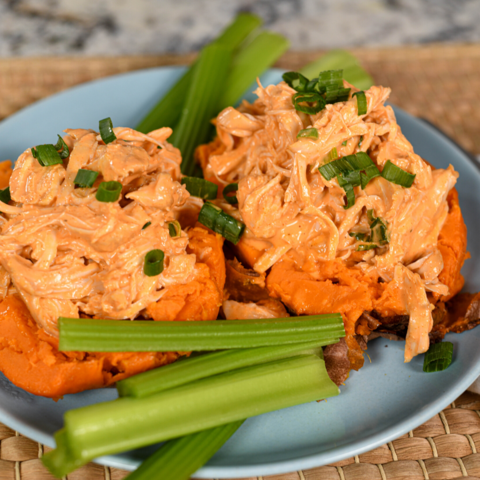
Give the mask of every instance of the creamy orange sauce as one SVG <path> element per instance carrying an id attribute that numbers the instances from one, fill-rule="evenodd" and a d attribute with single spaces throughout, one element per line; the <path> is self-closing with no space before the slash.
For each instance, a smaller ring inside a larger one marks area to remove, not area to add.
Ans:
<path id="1" fill-rule="evenodd" d="M 67 130 L 64 139 L 70 150 L 70 157 L 61 165 L 42 167 L 28 148 L 18 159 L 10 180 L 10 188 L 13 205 L 0 204 L 0 257 L 0 292 L 3 297 L 15 291 L 21 296 L 38 325 L 52 335 L 57 335 L 57 320 L 59 316 L 78 317 L 82 313 L 100 318 L 131 319 L 146 315 L 146 307 L 162 298 L 166 287 L 185 284 L 195 277 L 196 256 L 187 252 L 188 238 L 185 232 L 173 239 L 169 234 L 167 222 L 176 219 L 190 196 L 180 182 L 180 152 L 166 141 L 172 129 L 163 128 L 146 135 L 127 128 L 115 128 L 116 140 L 106 146 L 95 131 L 81 129 Z M 100 181 L 121 181 L 123 188 L 120 200 L 109 204 L 97 201 L 95 197 Z M 145 254 L 154 249 L 161 249 L 165 255 L 163 274 L 152 277 L 146 276 L 143 271 Z M 92 188 L 75 188 L 74 179 L 80 168 L 99 172 L 99 176 Z"/>
<path id="2" fill-rule="evenodd" d="M 405 310 L 411 317 L 405 356 L 406 361 L 428 349 L 428 333 L 432 327 L 432 318 L 426 292 L 448 294 L 448 288 L 437 279 L 444 265 L 437 246 L 438 236 L 448 213 L 447 194 L 454 187 L 458 175 L 452 167 L 432 171 L 431 167 L 413 151 L 412 146 L 403 135 L 391 107 L 385 104 L 391 89 L 375 86 L 366 91 L 367 114 L 358 116 L 356 98 L 330 105 L 314 116 L 295 111 L 291 100 L 296 91 L 283 82 L 265 88 L 260 85 L 256 92 L 258 98 L 252 105 L 245 102 L 237 109 L 230 107 L 221 112 L 216 120 L 218 137 L 223 146 L 222 152 L 211 156 L 204 170 L 207 178 L 214 178 L 223 185 L 238 181 L 238 210 L 232 214 L 243 221 L 247 227 L 243 241 L 262 251 L 251 267 L 263 273 L 287 254 L 299 267 L 319 261 L 341 259 L 349 265 L 376 276 L 386 282 L 397 282 L 402 291 Z M 379 177 L 370 182 L 365 190 L 355 186 L 356 205 L 344 210 L 345 193 L 335 178 L 327 182 L 317 168 L 327 161 L 327 155 L 335 148 L 339 157 L 366 151 L 381 171 L 387 160 L 416 176 L 412 188 L 404 188 Z M 367 209 L 387 222 L 389 241 L 387 245 L 363 253 L 355 251 L 358 243 L 348 234 L 353 231 L 368 231 Z M 318 139 L 296 137 L 300 130 L 313 127 L 318 130 Z M 217 201 L 224 209 L 235 210 L 222 201 Z"/>

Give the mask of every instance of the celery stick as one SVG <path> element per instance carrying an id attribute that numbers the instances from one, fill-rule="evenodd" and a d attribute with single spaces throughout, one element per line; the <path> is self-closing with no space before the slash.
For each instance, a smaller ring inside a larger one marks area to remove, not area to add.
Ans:
<path id="1" fill-rule="evenodd" d="M 62 478 L 74 470 L 75 470 L 86 463 L 79 459 L 75 458 L 69 448 L 69 444 L 67 440 L 67 435 L 65 429 L 61 429 L 55 433 L 54 438 L 55 436 L 56 449 L 44 454 L 41 459 L 45 467 L 57 478 Z"/>
<path id="2" fill-rule="evenodd" d="M 193 157 L 194 151 L 197 146 L 208 140 L 208 135 L 211 125 L 210 121 L 217 114 L 218 97 L 224 89 L 231 60 L 231 50 L 224 47 L 213 44 L 202 50 L 195 66 L 191 83 L 186 96 L 179 122 L 170 140 L 173 145 L 180 149 L 182 156 L 181 170 L 186 175 L 193 175 L 195 168 L 195 163 Z"/>
<path id="3" fill-rule="evenodd" d="M 337 395 L 338 389 L 328 376 L 323 360 L 314 355 L 304 355 L 246 368 L 218 375 L 139 399 L 127 397 L 66 412 L 64 417 L 69 449 L 77 460 L 87 462 L 96 457 L 132 449 L 179 437 L 264 413 Z"/>
<path id="4" fill-rule="evenodd" d="M 330 314 L 276 319 L 238 320 L 191 322 L 147 321 L 126 321 L 68 318 L 60 317 L 58 322 L 60 335 L 59 350 L 67 351 L 207 351 L 236 348 L 250 348 L 273 345 L 280 345 L 337 338 L 344 336 L 344 328 L 341 314 Z"/>
<path id="5" fill-rule="evenodd" d="M 216 352 L 180 360 L 172 364 L 133 376 L 117 383 L 117 390 L 121 397 L 130 396 L 138 398 L 147 396 L 197 380 L 243 367 L 264 363 L 308 352 L 319 355 L 322 359 L 322 346 L 339 342 L 338 338 L 321 341 L 314 341 L 281 346 L 263 347 L 251 349 L 241 349 Z"/>
<path id="6" fill-rule="evenodd" d="M 218 110 L 222 110 L 228 106 L 235 105 L 255 80 L 259 76 L 277 60 L 289 48 L 289 41 L 281 35 L 273 32 L 266 31 L 261 33 L 242 49 L 237 54 L 233 59 L 231 69 L 228 76 L 226 90 L 224 91 L 220 101 Z"/>
<path id="7" fill-rule="evenodd" d="M 165 126 L 173 128 L 177 122 L 180 116 L 188 90 L 193 78 L 193 73 L 194 63 L 172 88 L 153 108 L 137 126 L 136 129 L 141 132 L 146 133 Z M 235 19 L 222 33 L 213 43 L 221 45 L 233 50 L 237 49 L 242 42 L 255 30 L 261 25 L 262 21 L 259 17 L 251 14 L 241 13 Z"/>
<path id="8" fill-rule="evenodd" d="M 318 59 L 304 66 L 300 71 L 303 75 L 310 79 L 316 77 L 322 71 L 328 70 L 343 69 L 343 78 L 356 87 L 364 91 L 373 85 L 373 79 L 359 64 L 357 58 L 347 51 L 341 50 L 332 50 Z"/>
<path id="9" fill-rule="evenodd" d="M 189 480 L 191 475 L 195 472 L 207 462 L 235 432 L 243 423 L 244 420 L 235 422 L 224 425 L 166 442 L 160 449 L 143 462 L 138 469 L 126 477 L 125 480 L 153 480 L 157 479 L 162 480 L 166 479 L 171 480 Z"/>

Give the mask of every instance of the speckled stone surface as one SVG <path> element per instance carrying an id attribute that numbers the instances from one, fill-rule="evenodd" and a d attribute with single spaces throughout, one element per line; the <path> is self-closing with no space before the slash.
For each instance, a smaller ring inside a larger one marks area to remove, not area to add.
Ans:
<path id="1" fill-rule="evenodd" d="M 342 47 L 392 45 L 433 42 L 480 42 L 480 2 L 476 0 L 101 0 L 0 0 L 0 56 L 65 55 L 106 55 L 180 53 L 197 50 L 220 32 L 238 11 L 254 12 L 263 18 L 267 27 L 288 36 L 295 50 Z"/>

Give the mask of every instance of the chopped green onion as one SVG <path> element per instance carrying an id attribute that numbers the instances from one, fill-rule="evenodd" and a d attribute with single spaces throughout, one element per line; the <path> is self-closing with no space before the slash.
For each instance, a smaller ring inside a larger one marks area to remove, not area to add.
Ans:
<path id="1" fill-rule="evenodd" d="M 348 157 L 342 157 L 319 167 L 319 171 L 326 180 L 330 180 L 337 176 L 337 175 L 346 174 L 354 170 L 353 166 L 346 160 L 344 160 Z"/>
<path id="2" fill-rule="evenodd" d="M 207 202 L 203 206 L 199 214 L 198 221 L 212 230 L 219 234 L 232 243 L 237 244 L 245 229 L 245 225 L 231 216 L 227 214 L 220 208 L 212 204 Z"/>
<path id="3" fill-rule="evenodd" d="M 150 226 L 152 223 L 150 220 L 149 222 L 145 223 L 146 224 L 142 227 L 142 231 L 143 230 Z"/>
<path id="4" fill-rule="evenodd" d="M 173 238 L 181 236 L 181 226 L 179 222 L 175 220 L 173 221 L 168 222 L 169 235 Z"/>
<path id="5" fill-rule="evenodd" d="M 373 164 L 365 168 L 365 173 L 361 173 L 361 185 L 362 189 L 366 189 L 365 188 L 372 179 L 382 175 L 381 174 L 376 165 Z"/>
<path id="6" fill-rule="evenodd" d="M 55 146 L 51 144 L 46 144 L 44 145 L 39 145 L 31 149 L 32 154 L 35 159 L 37 159 L 40 164 L 45 167 L 52 166 L 58 164 L 63 164 L 63 161 L 58 152 Z"/>
<path id="7" fill-rule="evenodd" d="M 236 349 L 210 353 L 184 359 L 171 364 L 130 377 L 117 383 L 118 394 L 122 397 L 129 396 L 138 398 L 152 395 L 164 390 L 173 388 L 211 376 L 246 367 L 278 360 L 296 355 L 310 353 L 322 356 L 322 346 L 339 342 L 337 338 L 326 338 L 322 340 L 317 340 L 301 343 L 245 349 Z"/>
<path id="8" fill-rule="evenodd" d="M 99 174 L 99 172 L 83 169 L 79 169 L 76 176 L 74 180 L 74 184 L 82 188 L 88 188 L 92 187 Z"/>
<path id="9" fill-rule="evenodd" d="M 385 245 L 389 243 L 388 241 L 387 232 L 386 226 L 382 223 L 381 223 L 376 224 L 373 228 L 372 226 L 371 229 L 370 241 L 379 245 Z"/>
<path id="10" fill-rule="evenodd" d="M 225 88 L 231 57 L 231 50 L 216 44 L 211 44 L 203 49 L 199 55 L 185 100 L 179 122 L 171 138 L 170 142 L 182 152 L 182 159 L 181 169 L 183 174 L 190 175 L 194 172 L 196 164 L 193 157 L 195 148 L 208 140 L 211 125 L 210 120 L 216 115 L 219 98 Z"/>
<path id="11" fill-rule="evenodd" d="M 342 208 L 347 209 L 348 209 L 352 207 L 355 203 L 355 197 L 354 188 L 352 184 L 345 182 L 342 186 L 343 190 L 344 189 L 347 201 L 347 204 Z M 339 185 L 342 180 L 340 174 L 337 178 L 339 183 Z"/>
<path id="12" fill-rule="evenodd" d="M 331 103 L 342 102 L 348 100 L 349 94 L 351 89 L 342 87 L 340 88 L 326 87 L 325 98 L 327 104 L 333 104 Z"/>
<path id="13" fill-rule="evenodd" d="M 359 64 L 357 58 L 347 51 L 343 50 L 332 50 L 318 59 L 308 64 L 301 69 L 300 73 L 309 78 L 313 77 L 320 71 L 339 69 L 343 69 L 343 78 L 357 88 L 363 90 L 370 88 L 373 84 L 373 79 Z"/>
<path id="14" fill-rule="evenodd" d="M 290 87 L 294 89 L 298 92 L 312 91 L 308 89 L 309 81 L 305 76 L 298 72 L 291 71 L 283 74 L 282 78 Z"/>
<path id="15" fill-rule="evenodd" d="M 214 183 L 197 177 L 185 177 L 181 179 L 181 184 L 185 185 L 186 189 L 192 196 L 201 198 L 205 200 L 216 199 L 218 190 L 218 186 Z"/>
<path id="16" fill-rule="evenodd" d="M 187 480 L 215 454 L 223 445 L 238 429 L 243 424 L 244 420 L 234 422 L 172 440 L 165 443 L 153 454 L 149 457 L 133 472 L 128 475 L 124 480 L 148 480 L 157 479 L 180 480 Z"/>
<path id="17" fill-rule="evenodd" d="M 339 69 L 340 70 L 329 70 L 323 71 L 319 74 L 317 83 L 317 87 L 321 93 L 325 93 L 328 88 L 333 89 L 343 88 L 343 70 Z"/>
<path id="18" fill-rule="evenodd" d="M 101 182 L 96 193 L 96 199 L 101 202 L 109 203 L 117 201 L 119 199 L 122 189 L 122 183 L 115 181 L 110 181 L 108 182 Z"/>
<path id="19" fill-rule="evenodd" d="M 108 144 L 116 140 L 117 138 L 113 130 L 113 125 L 112 121 L 110 117 L 108 117 L 99 121 L 99 128 L 100 134 L 102 139 L 105 144 Z"/>
<path id="20" fill-rule="evenodd" d="M 339 174 L 337 177 L 338 182 L 340 186 L 344 187 L 346 183 L 347 184 L 351 184 L 354 187 L 362 185 L 361 184 L 360 175 L 360 171 L 351 171 L 346 174 Z"/>
<path id="21" fill-rule="evenodd" d="M 330 162 L 336 160 L 338 157 L 338 152 L 335 146 L 327 155 L 326 160 L 328 162 Z"/>
<path id="22" fill-rule="evenodd" d="M 339 389 L 329 378 L 323 360 L 314 355 L 304 355 L 246 368 L 200 380 L 184 386 L 139 399 L 126 397 L 103 403 L 88 406 L 66 412 L 64 417 L 66 445 L 59 448 L 69 451 L 73 459 L 86 463 L 96 457 L 128 450 L 179 437 L 264 413 L 337 395 Z M 55 450 L 48 455 L 55 456 Z M 191 324 L 200 322 L 182 322 Z"/>
<path id="23" fill-rule="evenodd" d="M 174 128 L 182 112 L 183 106 L 193 79 L 193 72 L 197 62 L 195 62 L 159 102 L 153 108 L 141 122 L 137 125 L 136 130 L 145 133 L 152 131 L 161 127 L 169 127 Z M 245 13 L 239 13 L 235 19 L 226 29 L 214 42 L 233 50 L 237 49 L 242 42 L 255 30 L 261 25 L 262 21 L 260 18 L 254 15 Z"/>
<path id="24" fill-rule="evenodd" d="M 324 97 L 317 93 L 306 92 L 304 93 L 297 93 L 293 95 L 292 100 L 294 106 L 296 110 L 308 114 L 313 115 L 319 112 L 324 109 L 326 103 Z M 307 103 L 311 105 L 301 105 Z"/>
<path id="25" fill-rule="evenodd" d="M 0 191 L 0 201 L 6 204 L 8 204 L 11 200 L 10 188 L 8 187 Z"/>
<path id="26" fill-rule="evenodd" d="M 356 251 L 366 251 L 374 249 L 378 247 L 379 246 L 373 243 L 365 243 L 367 244 L 362 244 L 357 246 Z"/>
<path id="27" fill-rule="evenodd" d="M 385 165 L 381 174 L 383 178 L 384 178 L 392 183 L 402 186 L 409 189 L 412 185 L 416 176 L 415 174 L 411 174 L 402 169 L 388 160 Z"/>
<path id="28" fill-rule="evenodd" d="M 238 183 L 232 183 L 228 185 L 223 189 L 223 196 L 226 201 L 230 204 L 235 205 L 233 204 L 238 204 L 238 200 L 236 195 L 229 195 L 230 193 L 237 192 L 238 190 Z"/>
<path id="29" fill-rule="evenodd" d="M 361 115 L 365 115 L 367 112 L 367 101 L 365 93 L 363 91 L 359 91 L 354 93 L 353 96 L 357 98 L 357 111 L 359 116 Z"/>
<path id="30" fill-rule="evenodd" d="M 362 147 L 361 146 L 363 142 L 363 135 L 361 135 L 359 140 L 358 147 Z"/>
<path id="31" fill-rule="evenodd" d="M 374 165 L 373 161 L 371 159 L 366 152 L 359 152 L 354 155 L 350 155 L 346 157 L 342 157 L 348 159 L 352 166 L 355 170 L 364 170 L 370 166 Z"/>
<path id="32" fill-rule="evenodd" d="M 297 138 L 309 138 L 318 139 L 318 131 L 317 129 L 312 127 L 313 128 L 309 128 L 298 131 L 300 132 L 297 134 Z"/>
<path id="33" fill-rule="evenodd" d="M 365 241 L 368 237 L 368 234 L 363 232 L 349 232 L 349 236 L 356 239 L 357 240 L 361 241 Z"/>
<path id="34" fill-rule="evenodd" d="M 62 159 L 64 159 L 68 157 L 70 153 L 68 146 L 60 135 L 56 135 L 58 136 L 58 140 L 55 146 L 55 147 L 59 154 Z"/>
<path id="35" fill-rule="evenodd" d="M 163 272 L 164 268 L 164 252 L 159 249 L 155 249 L 148 252 L 145 257 L 144 262 L 144 274 L 150 277 L 157 276 Z"/>
<path id="36" fill-rule="evenodd" d="M 424 359 L 423 372 L 436 372 L 445 370 L 452 362 L 453 354 L 453 344 L 450 342 L 442 342 L 436 344 L 430 345 L 429 349 L 426 353 Z"/>
<path id="37" fill-rule="evenodd" d="M 377 221 L 377 217 L 374 216 L 374 210 L 372 209 L 368 209 L 367 212 L 367 217 L 370 223 L 370 226 L 375 225 L 376 221 Z"/>
<path id="38" fill-rule="evenodd" d="M 188 322 L 150 321 L 118 321 L 90 319 L 59 318 L 60 343 L 59 350 L 65 351 L 206 351 L 235 348 L 250 348 L 273 345 L 280 345 L 341 337 L 345 333 L 340 314 L 329 314 L 275 319 Z"/>
<path id="39" fill-rule="evenodd" d="M 342 146 L 347 146 L 347 140 L 346 140 L 342 142 Z"/>
<path id="40" fill-rule="evenodd" d="M 255 80 L 258 77 L 266 70 L 276 62 L 289 47 L 289 41 L 283 36 L 277 33 L 265 31 L 259 34 L 250 42 L 238 51 L 236 55 L 232 58 L 232 62 L 225 86 L 225 90 L 217 107 L 218 111 L 228 106 L 235 105 Z"/>

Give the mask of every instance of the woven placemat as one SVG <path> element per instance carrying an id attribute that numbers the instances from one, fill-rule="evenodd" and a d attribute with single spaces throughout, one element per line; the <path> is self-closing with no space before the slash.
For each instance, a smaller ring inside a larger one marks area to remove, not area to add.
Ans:
<path id="1" fill-rule="evenodd" d="M 327 466 L 287 474 L 245 479 L 242 480 L 432 480 L 463 479 L 480 480 L 480 449 L 480 395 L 466 392 L 447 408 L 422 425 L 396 440 L 367 453 Z M 0 480 L 54 480 L 39 459 L 43 453 L 49 449 L 27 438 L 0 424 Z M 128 472 L 91 463 L 68 475 L 67 480 L 122 480 Z"/>
<path id="2" fill-rule="evenodd" d="M 428 45 L 430 46 L 374 49 L 356 49 L 352 50 L 378 83 L 392 88 L 391 101 L 413 114 L 429 119 L 472 153 L 480 154 L 480 136 L 477 129 L 480 121 L 480 45 Z M 264 477 L 263 480 L 411 480 L 480 479 L 480 434 L 480 396 L 466 392 L 448 408 L 408 434 L 375 450 L 335 464 L 301 472 Z M 196 55 L 178 56 L 147 56 L 104 58 L 24 58 L 0 59 L 0 120 L 35 101 L 83 82 L 119 73 L 157 66 L 189 63 Z M 0 480 L 50 480 L 54 478 L 43 468 L 39 458 L 49 448 L 38 444 L 0 424 Z M 68 476 L 68 480 L 120 480 L 126 476 L 127 472 L 90 463 Z M 289 52 L 277 63 L 280 68 L 295 69 L 318 57 L 322 52 Z"/>

